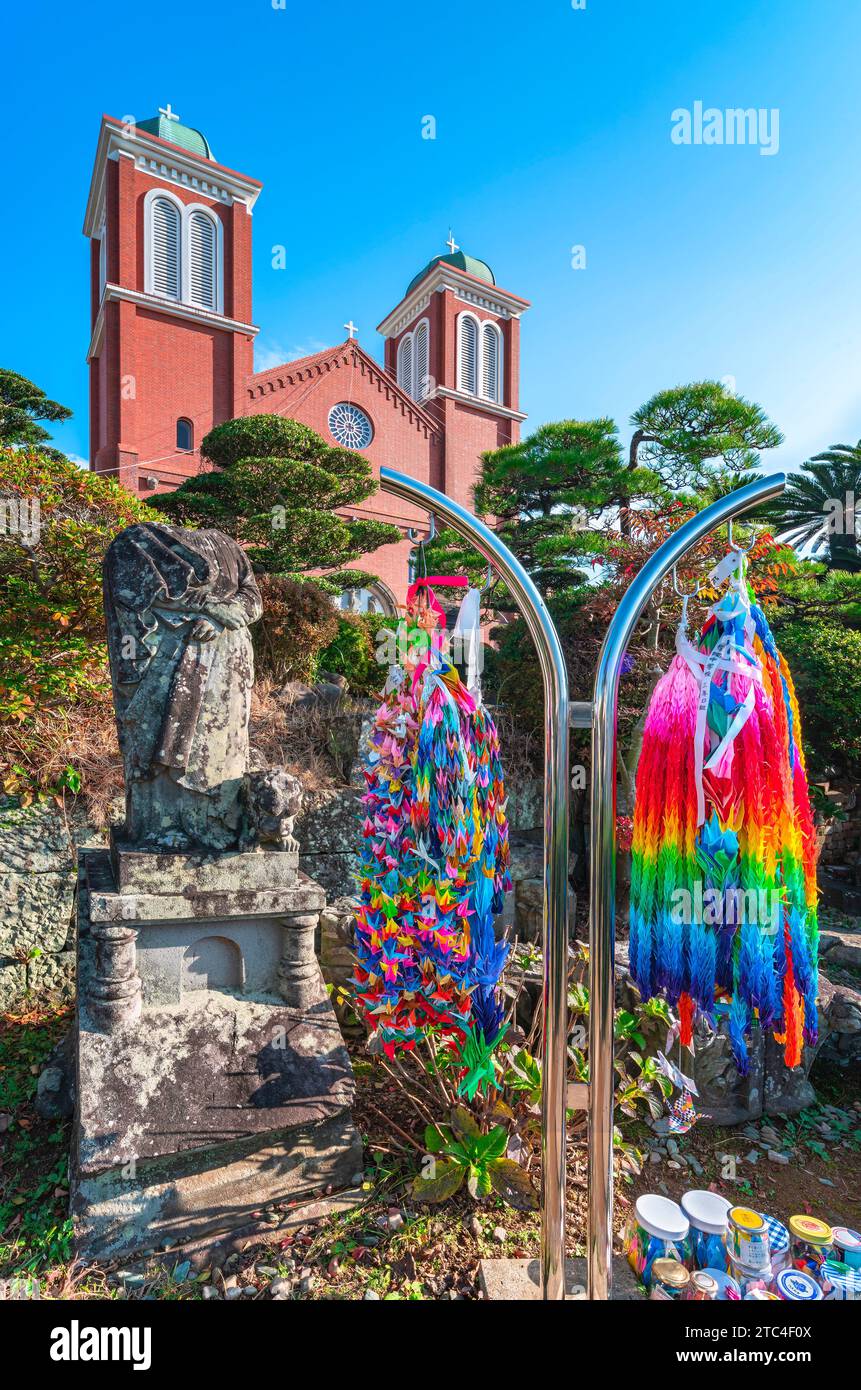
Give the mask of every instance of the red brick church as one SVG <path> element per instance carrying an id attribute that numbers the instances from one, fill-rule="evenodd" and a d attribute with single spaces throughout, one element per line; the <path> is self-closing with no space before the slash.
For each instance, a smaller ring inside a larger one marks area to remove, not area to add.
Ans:
<path id="1" fill-rule="evenodd" d="M 519 320 L 529 302 L 497 285 L 492 270 L 448 241 L 448 253 L 432 257 L 378 327 L 386 342 L 382 366 L 361 347 L 349 322 L 347 340 L 324 351 L 257 373 L 253 371 L 252 215 L 262 184 L 217 162 L 203 134 L 180 123 L 168 105 L 152 119 L 134 124 L 103 116 L 84 225 L 91 244 L 90 466 L 140 493 L 168 490 L 201 469 L 200 441 L 216 423 L 249 413 L 278 413 L 297 419 L 336 443 L 359 450 L 378 468 L 382 463 L 422 479 L 468 506 L 481 452 L 517 440 L 523 415 L 519 408 Z M 405 531 L 425 520 L 414 510 L 381 492 L 356 512 L 400 525 L 405 539 L 355 563 L 380 576 L 376 591 L 362 594 L 360 604 L 387 608 L 404 598 L 412 543 Z"/>

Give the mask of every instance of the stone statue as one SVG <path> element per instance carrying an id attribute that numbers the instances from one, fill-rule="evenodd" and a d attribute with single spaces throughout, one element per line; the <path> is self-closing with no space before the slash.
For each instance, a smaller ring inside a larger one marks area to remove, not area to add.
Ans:
<path id="1" fill-rule="evenodd" d="M 239 847 L 243 833 L 243 789 L 247 768 L 250 697 L 253 680 L 253 657 L 249 626 L 260 617 L 263 604 L 247 556 L 233 540 L 217 530 L 194 530 L 147 522 L 128 527 L 111 543 L 104 561 L 104 593 L 111 675 L 126 789 L 125 844 L 145 849 L 216 852 Z"/>
<path id="2" fill-rule="evenodd" d="M 294 821 L 302 807 L 303 789 L 300 780 L 282 768 L 273 768 L 262 771 L 249 772 L 246 779 L 245 796 L 249 833 L 259 845 L 270 845 L 287 852 L 298 853 L 298 843 L 293 834 Z"/>

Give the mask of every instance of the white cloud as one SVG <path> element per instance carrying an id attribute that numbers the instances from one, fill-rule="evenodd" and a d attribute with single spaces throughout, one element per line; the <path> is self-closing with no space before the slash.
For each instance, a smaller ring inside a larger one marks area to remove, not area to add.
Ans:
<path id="1" fill-rule="evenodd" d="M 294 345 L 285 347 L 281 342 L 273 339 L 258 339 L 255 345 L 255 372 L 266 371 L 288 362 L 317 353 L 332 345 L 316 340 L 303 344 Z"/>

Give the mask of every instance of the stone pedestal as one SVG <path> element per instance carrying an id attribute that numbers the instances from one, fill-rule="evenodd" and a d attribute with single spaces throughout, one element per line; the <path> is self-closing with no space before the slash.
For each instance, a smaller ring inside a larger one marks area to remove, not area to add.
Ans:
<path id="1" fill-rule="evenodd" d="M 82 853 L 79 889 L 78 1107 L 73 1162 L 72 1203 L 78 1253 L 85 1258 L 119 1256 L 242 1224 L 265 1203 L 306 1199 L 325 1187 L 348 1187 L 362 1167 L 361 1144 L 351 1118 L 353 1082 L 350 1064 L 314 953 L 314 930 L 325 899 L 322 889 L 297 871 L 295 853 L 263 849 L 204 857 L 131 850 L 115 842 L 110 850 Z"/>

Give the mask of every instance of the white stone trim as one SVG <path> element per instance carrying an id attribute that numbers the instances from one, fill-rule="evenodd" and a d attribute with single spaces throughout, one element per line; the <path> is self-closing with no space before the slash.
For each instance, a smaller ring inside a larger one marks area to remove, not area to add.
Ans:
<path id="1" fill-rule="evenodd" d="M 501 405 L 504 392 L 504 337 L 498 323 L 491 319 L 479 319 L 475 313 L 468 309 L 458 313 L 456 320 L 455 349 L 456 387 L 459 394 L 467 398 L 496 406 Z M 476 326 L 475 350 L 476 388 L 474 393 L 468 390 L 464 384 L 461 366 L 462 362 L 461 340 L 464 324 L 467 320 Z M 484 394 L 485 360 L 485 335 L 488 331 L 493 333 L 497 343 L 497 397 L 489 397 Z"/>
<path id="2" fill-rule="evenodd" d="M 513 410 L 505 406 L 465 392 L 444 387 L 437 387 L 436 396 L 452 399 L 475 409 L 517 421 L 524 421 L 527 417 L 526 413 Z"/>
<path id="3" fill-rule="evenodd" d="M 144 284 L 146 293 L 161 303 L 172 304 L 179 303 L 200 312 L 222 314 L 224 302 L 223 293 L 223 226 L 221 220 L 211 207 L 202 203 L 186 203 L 170 190 L 162 187 L 154 187 L 147 192 L 144 199 Z M 179 258 L 180 262 L 180 298 L 179 302 L 153 290 L 152 271 L 152 209 L 155 201 L 163 197 L 178 209 L 180 220 Z M 190 219 L 193 212 L 200 212 L 214 225 L 216 254 L 216 305 L 214 310 L 206 310 L 194 304 L 190 297 Z"/>
<path id="4" fill-rule="evenodd" d="M 414 317 L 428 307 L 432 296 L 428 293 L 420 296 L 414 301 L 410 301 L 409 308 L 399 315 L 396 320 L 386 327 L 384 337 L 398 337 L 411 322 Z M 384 325 L 380 325 L 379 331 L 383 332 Z"/>
<path id="5" fill-rule="evenodd" d="M 458 314 L 456 319 L 455 348 L 455 377 L 458 393 L 473 400 L 479 398 L 483 361 L 482 332 L 482 322 L 475 314 L 467 310 Z M 475 392 L 470 391 L 464 383 L 462 368 L 462 343 L 464 327 L 467 322 L 475 326 Z"/>
<path id="6" fill-rule="evenodd" d="M 465 273 L 460 275 L 445 263 L 438 263 L 409 295 L 402 300 L 378 326 L 378 331 L 386 338 L 397 336 L 428 304 L 433 293 L 451 290 L 458 298 L 470 302 L 502 319 L 519 318 L 529 305 L 519 297 L 490 284 L 486 285 Z"/>
<path id="7" fill-rule="evenodd" d="M 122 300 L 153 311 L 230 332 L 256 336 L 260 330 L 258 326 L 231 319 L 207 310 L 152 294 L 131 290 L 121 286 L 109 283 L 105 289 L 94 326 L 87 357 L 89 361 L 98 353 L 103 329 L 104 307 L 107 302 Z"/>
<path id="8" fill-rule="evenodd" d="M 125 128 L 105 118 L 102 123 L 84 220 L 83 234 L 92 238 L 98 235 L 98 209 L 103 205 L 107 161 L 122 156 L 132 158 L 139 170 L 154 178 L 193 189 L 202 195 L 228 205 L 234 202 L 243 202 L 250 215 L 261 190 L 260 185 L 202 156 L 176 148 L 167 148 L 163 141 L 135 127 Z"/>

